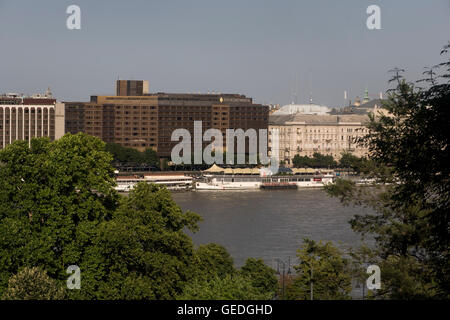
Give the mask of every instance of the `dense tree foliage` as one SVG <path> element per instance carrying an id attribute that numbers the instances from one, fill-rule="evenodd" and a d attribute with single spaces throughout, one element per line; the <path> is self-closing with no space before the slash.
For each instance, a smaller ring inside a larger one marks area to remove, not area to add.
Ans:
<path id="1" fill-rule="evenodd" d="M 160 165 L 159 159 L 156 152 L 152 149 L 148 148 L 141 152 L 133 148 L 125 147 L 115 143 L 106 143 L 105 150 L 111 154 L 113 158 L 113 163 L 116 165 L 125 166 L 129 166 L 144 165 L 154 167 L 159 167 Z"/>
<path id="2" fill-rule="evenodd" d="M 214 243 L 204 245 L 200 245 L 195 252 L 196 260 L 195 268 L 196 272 L 196 276 L 200 277 L 209 278 L 216 276 L 223 277 L 228 274 L 231 275 L 235 273 L 235 271 L 232 257 L 230 255 L 226 249 L 222 246 Z"/>
<path id="3" fill-rule="evenodd" d="M 356 216 L 351 222 L 353 229 L 362 234 L 373 234 L 377 243 L 376 252 L 383 267 L 382 271 L 384 287 L 378 293 L 379 297 L 402 298 L 450 298 L 449 224 L 450 202 L 450 154 L 448 149 L 450 133 L 450 84 L 447 80 L 450 76 L 450 60 L 439 65 L 447 70 L 440 79 L 433 70 L 424 72 L 428 77 L 423 81 L 429 87 L 421 88 L 405 81 L 397 68 L 393 80 L 396 86 L 390 93 L 384 107 L 390 115 L 371 115 L 369 126 L 370 133 L 359 142 L 368 145 L 372 165 L 370 173 L 379 183 L 371 188 L 362 188 L 349 181 L 338 180 L 336 184 L 325 187 L 330 195 L 338 197 L 345 203 L 354 203 L 372 207 L 376 213 L 362 216 Z M 449 44 L 441 53 L 447 53 Z"/>
<path id="4" fill-rule="evenodd" d="M 169 191 L 163 187 L 152 184 L 140 183 L 130 193 L 128 197 L 123 197 L 115 214 L 111 220 L 102 222 L 93 238 L 94 244 L 90 251 L 86 253 L 79 265 L 83 273 L 83 290 L 70 292 L 77 298 L 116 299 L 172 299 L 181 292 L 184 285 L 191 277 L 189 270 L 194 260 L 193 242 L 183 231 L 185 227 L 193 231 L 197 230 L 198 215 L 188 211 L 184 213 L 173 201 Z"/>
<path id="5" fill-rule="evenodd" d="M 224 277 L 215 276 L 208 279 L 195 279 L 186 286 L 184 292 L 177 298 L 181 300 L 267 300 L 273 297 L 272 293 L 263 291 L 261 289 L 254 286 L 250 278 L 237 274 L 235 275 L 227 275 Z"/>
<path id="6" fill-rule="evenodd" d="M 31 268 L 25 267 L 15 275 L 11 276 L 8 282 L 8 286 L 1 298 L 5 300 L 60 300 L 65 299 L 66 295 L 65 288 L 55 280 L 50 278 L 42 269 L 35 267 Z"/>
<path id="7" fill-rule="evenodd" d="M 70 290 L 69 295 L 76 298 L 170 298 L 181 292 L 181 287 L 189 276 L 188 269 L 193 260 L 193 245 L 191 239 L 182 232 L 185 227 L 196 230 L 199 217 L 191 212 L 184 213 L 172 200 L 169 192 L 164 188 L 146 184 L 140 185 L 127 197 L 119 198 L 114 189 L 113 171 L 110 154 L 104 151 L 104 143 L 97 138 L 83 134 L 72 135 L 68 134 L 54 142 L 44 139 L 33 139 L 29 148 L 27 142 L 17 141 L 0 152 L 0 293 L 6 289 L 9 278 L 23 267 L 41 266 L 52 279 L 67 280 L 66 268 L 71 264 L 79 265 L 82 273 L 82 290 Z"/>
<path id="8" fill-rule="evenodd" d="M 358 174 L 362 172 L 366 172 L 367 170 L 366 168 L 370 165 L 368 160 L 364 157 L 358 157 L 348 152 L 343 152 L 339 161 L 339 167 L 345 169 L 351 169 Z"/>
<path id="9" fill-rule="evenodd" d="M 289 283 L 286 290 L 286 299 L 309 300 L 311 297 L 311 285 L 312 283 L 313 298 L 318 300 L 341 299 L 349 299 L 351 290 L 351 274 L 350 261 L 342 256 L 342 252 L 330 242 L 316 242 L 305 238 L 304 243 L 297 253 L 300 263 L 294 267 L 296 274 Z"/>
<path id="10" fill-rule="evenodd" d="M 224 247 L 214 244 L 203 245 L 195 249 L 191 239 L 184 231 L 196 232 L 200 216 L 189 211 L 185 212 L 173 201 L 170 193 L 165 187 L 140 182 L 128 196 L 119 196 L 114 189 L 112 157 L 105 149 L 104 143 L 97 138 L 80 133 L 75 135 L 68 134 L 53 143 L 45 138 L 32 139 L 30 147 L 25 141 L 17 141 L 0 151 L 0 296 L 9 299 L 26 299 L 30 298 L 57 299 L 63 298 L 59 285 L 67 280 L 66 267 L 77 264 L 81 271 L 81 290 L 65 290 L 64 297 L 72 299 L 173 299 L 183 294 L 196 295 L 194 291 L 202 286 L 211 286 L 215 296 L 241 299 L 247 298 L 261 299 L 272 296 L 273 292 L 266 292 L 259 272 L 270 274 L 258 261 L 258 266 L 245 271 L 243 276 L 234 268 L 232 259 Z"/>
<path id="11" fill-rule="evenodd" d="M 211 243 L 206 245 L 202 245 L 198 247 L 195 253 L 196 259 L 193 268 L 193 279 L 186 286 L 182 294 L 178 296 L 178 299 L 246 299 L 250 300 L 259 299 L 271 299 L 276 295 L 278 288 L 278 281 L 275 275 L 275 270 L 269 267 L 260 259 L 249 258 L 240 270 L 236 270 L 233 265 L 233 260 L 225 248 L 217 244 Z"/>
<path id="12" fill-rule="evenodd" d="M 53 143 L 44 138 L 31 140 L 31 148 L 26 141 L 17 141 L 0 152 L 0 290 L 5 288 L 10 276 L 17 273 L 20 267 L 42 266 L 52 278 L 61 279 L 66 277 L 65 270 L 69 265 L 78 263 L 80 258 L 92 243 L 89 235 L 95 233 L 100 222 L 110 219 L 116 207 L 117 195 L 114 189 L 113 169 L 110 165 L 111 158 L 109 154 L 103 151 L 103 144 L 99 139 L 82 134 L 68 135 Z"/>
<path id="13" fill-rule="evenodd" d="M 256 288 L 258 288 L 261 292 L 270 293 L 275 296 L 278 290 L 278 281 L 275 270 L 271 268 L 264 263 L 262 259 L 248 258 L 245 263 L 240 270 L 240 274 L 244 277 L 251 279 L 252 285 Z"/>
<path id="14" fill-rule="evenodd" d="M 314 153 L 312 158 L 307 156 L 305 156 L 295 155 L 293 159 L 292 160 L 294 167 L 299 168 L 304 167 L 321 168 L 336 167 L 337 165 L 336 161 L 335 161 L 331 155 L 324 155 L 318 152 Z"/>

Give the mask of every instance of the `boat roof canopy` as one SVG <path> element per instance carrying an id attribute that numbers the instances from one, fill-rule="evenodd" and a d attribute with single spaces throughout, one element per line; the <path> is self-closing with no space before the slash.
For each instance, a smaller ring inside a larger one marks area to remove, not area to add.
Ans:
<path id="1" fill-rule="evenodd" d="M 214 163 L 211 167 L 203 171 L 204 172 L 213 173 L 224 172 L 225 169 L 224 169 L 220 167 L 215 164 Z"/>
<path id="2" fill-rule="evenodd" d="M 215 164 L 202 172 L 207 173 L 220 173 L 236 175 L 236 174 L 247 175 L 256 175 L 260 174 L 260 168 L 222 168 Z M 331 172 L 333 170 L 327 169 L 302 168 L 289 168 L 289 170 L 283 170 L 285 171 L 280 170 L 279 172 L 288 172 L 294 174 L 314 174 L 318 172 L 323 173 Z"/>

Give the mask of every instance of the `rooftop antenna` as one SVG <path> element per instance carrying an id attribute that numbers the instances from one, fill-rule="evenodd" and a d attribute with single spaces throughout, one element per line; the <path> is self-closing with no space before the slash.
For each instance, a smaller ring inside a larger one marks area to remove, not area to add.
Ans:
<path id="1" fill-rule="evenodd" d="M 50 89 L 50 87 L 49 86 L 46 92 L 45 95 L 47 98 L 53 98 L 53 95 Z"/>
<path id="2" fill-rule="evenodd" d="M 310 92 L 310 99 L 309 100 L 310 104 L 313 104 L 312 92 Z"/>
<path id="3" fill-rule="evenodd" d="M 348 93 L 346 89 L 344 92 L 344 108 L 346 105 L 345 101 L 346 103 L 347 99 L 349 102 L 349 106 L 351 103 L 349 98 L 348 100 Z"/>
<path id="4" fill-rule="evenodd" d="M 295 86 L 291 87 L 290 93 L 293 100 L 291 100 L 291 104 L 297 104 L 298 102 L 298 75 L 296 72 L 295 77 Z"/>
<path id="5" fill-rule="evenodd" d="M 289 91 L 290 97 L 290 104 L 294 104 L 294 98 L 295 92 L 294 87 L 291 81 L 292 81 L 292 77 L 289 82 L 290 82 L 289 86 L 291 87 L 289 89 L 290 93 Z"/>

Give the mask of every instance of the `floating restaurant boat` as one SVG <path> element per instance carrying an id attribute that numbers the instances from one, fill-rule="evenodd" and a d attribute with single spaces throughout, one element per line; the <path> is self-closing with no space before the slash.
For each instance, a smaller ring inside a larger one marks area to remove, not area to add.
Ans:
<path id="1" fill-rule="evenodd" d="M 140 182 L 153 183 L 159 185 L 164 185 L 167 189 L 172 190 L 188 190 L 192 189 L 193 178 L 188 176 L 182 175 L 145 175 L 140 177 L 138 176 L 118 176 L 116 179 L 117 187 L 116 185 L 115 189 L 120 192 L 128 192 L 132 190 L 136 184 Z"/>
<path id="2" fill-rule="evenodd" d="M 290 176 L 271 176 L 267 177 L 244 175 L 235 176 L 217 175 L 207 175 L 200 181 L 195 182 L 194 188 L 197 190 L 240 190 L 273 189 L 313 188 L 322 187 L 326 184 L 333 182 L 333 175 L 321 175 L 299 176 L 292 175 Z"/>

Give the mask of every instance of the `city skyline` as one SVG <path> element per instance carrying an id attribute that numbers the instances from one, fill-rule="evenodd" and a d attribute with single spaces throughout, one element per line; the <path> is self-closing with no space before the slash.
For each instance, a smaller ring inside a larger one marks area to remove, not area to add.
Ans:
<path id="1" fill-rule="evenodd" d="M 298 103 L 308 103 L 311 96 L 315 103 L 331 106 L 344 105 L 344 90 L 350 100 L 362 95 L 367 87 L 372 99 L 388 89 L 388 70 L 397 66 L 407 70 L 406 77 L 413 79 L 420 78 L 423 68 L 440 62 L 439 51 L 447 42 L 445 30 L 450 30 L 450 4 L 446 1 L 436 1 L 433 7 L 419 1 L 348 1 L 344 3 L 284 1 L 280 3 L 271 1 L 251 1 L 239 4 L 210 1 L 196 1 L 188 3 L 175 1 L 169 3 L 134 1 L 132 6 L 124 2 L 113 1 L 90 3 L 86 1 L 43 1 L 40 7 L 33 7 L 30 1 L 0 1 L 0 41 L 7 44 L 0 53 L 0 91 L 25 93 L 44 92 L 49 85 L 57 99 L 63 101 L 88 101 L 90 95 L 112 95 L 111 82 L 117 79 L 141 79 L 150 81 L 150 92 L 206 92 L 239 93 L 252 97 L 256 103 L 274 103 L 283 105 L 292 102 L 296 93 Z M 368 30 L 366 26 L 366 7 L 375 3 L 381 7 L 381 30 Z M 66 25 L 66 9 L 71 3 L 81 7 L 81 30 L 67 30 Z"/>

